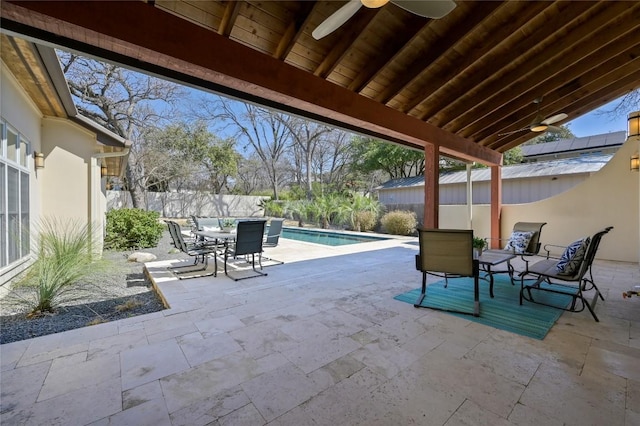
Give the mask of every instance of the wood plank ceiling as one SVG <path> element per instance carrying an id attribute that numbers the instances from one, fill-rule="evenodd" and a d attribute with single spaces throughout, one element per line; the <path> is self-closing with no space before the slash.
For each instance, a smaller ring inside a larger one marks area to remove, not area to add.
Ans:
<path id="1" fill-rule="evenodd" d="M 568 118 L 556 124 L 565 123 L 640 87 L 640 1 L 456 1 L 457 7 L 442 19 L 421 18 L 391 3 L 377 9 L 361 8 L 347 23 L 325 38 L 316 41 L 310 34 L 322 21 L 344 5 L 345 1 L 153 1 L 146 2 L 155 12 L 141 15 L 153 25 L 172 25 L 161 30 L 165 46 L 175 42 L 194 43 L 185 32 L 198 34 L 197 46 L 185 44 L 184 49 L 195 50 L 203 57 L 219 52 L 225 61 L 236 63 L 237 74 L 256 87 L 268 79 L 290 78 L 292 86 L 311 83 L 319 93 L 337 85 L 338 95 L 348 91 L 365 105 L 394 117 L 410 117 L 401 126 L 410 127 L 412 122 L 446 131 L 438 133 L 427 132 L 428 137 L 446 139 L 436 142 L 445 155 L 495 164 L 500 160 L 489 152 L 502 153 L 538 135 L 528 130 L 502 135 L 529 126 L 539 114 L 544 117 L 566 112 Z M 119 59 L 133 42 L 130 36 L 125 47 L 115 47 L 114 34 L 132 31 L 126 21 L 95 25 L 81 20 L 82 10 L 78 2 L 17 2 L 3 0 L 2 27 L 16 33 L 41 38 L 104 57 L 106 51 L 116 51 Z M 335 96 L 334 105 L 323 105 L 324 110 L 309 108 L 309 98 L 298 104 L 271 97 L 275 106 L 289 106 L 290 110 L 315 118 L 326 116 L 335 124 L 345 123 L 345 127 L 384 137 L 411 146 L 422 147 L 419 133 L 393 131 L 393 123 L 362 114 L 355 120 L 342 120 L 352 105 L 344 105 L 348 97 Z M 110 32 L 111 45 L 84 35 L 76 37 L 58 28 L 67 21 L 96 31 Z M 153 59 L 141 49 L 123 55 L 135 59 L 142 70 Z M 118 10 L 125 17 L 128 2 L 115 2 L 101 7 Z M 298 70 L 283 77 L 281 69 L 270 65 L 274 60 Z M 25 11 L 52 17 L 49 27 Z M 250 98 L 249 92 L 231 84 L 234 96 Z M 305 94 L 303 89 L 293 87 L 287 97 Z M 230 40 L 236 57 L 224 56 Z M 191 29 L 176 24 L 177 19 L 196 25 Z M 341 113 L 333 117 L 320 111 L 333 109 Z M 173 21 L 158 18 L 158 12 L 170 15 Z M 21 8 L 19 13 L 7 7 L 11 2 Z M 316 79 L 298 79 L 301 71 Z M 169 56 L 171 47 L 155 49 Z M 173 70 L 185 74 L 185 68 L 176 65 Z M 138 45 L 152 50 L 150 42 Z M 367 119 L 377 126 L 362 125 Z M 200 80 L 212 78 L 201 72 Z M 153 69 L 163 75 L 156 62 Z M 227 63 L 214 70 L 221 73 Z M 199 66 L 213 66 L 203 61 Z"/>

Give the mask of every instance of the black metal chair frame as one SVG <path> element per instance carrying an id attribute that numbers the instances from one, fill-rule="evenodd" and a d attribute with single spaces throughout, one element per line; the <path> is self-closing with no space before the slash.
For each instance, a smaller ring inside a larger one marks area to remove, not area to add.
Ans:
<path id="1" fill-rule="evenodd" d="M 246 256 L 251 255 L 251 262 L 252 270 L 258 275 L 238 278 L 230 277 L 236 281 L 257 276 L 265 276 L 268 274 L 262 271 L 263 267 L 261 261 L 263 246 L 264 231 L 266 220 L 248 220 L 238 222 L 235 241 L 230 241 L 226 244 L 224 252 L 224 269 L 225 275 L 229 276 L 227 266 L 229 257 L 237 258 L 239 256 Z M 257 253 L 258 257 L 258 263 L 260 268 L 260 272 L 256 268 L 255 259 Z"/>
<path id="2" fill-rule="evenodd" d="M 180 225 L 173 221 L 166 221 L 175 247 L 183 253 L 194 258 L 194 263 L 190 265 L 169 266 L 168 269 L 175 273 L 179 279 L 202 277 L 209 276 L 217 276 L 217 254 L 220 249 L 219 245 L 210 243 L 205 241 L 203 242 L 198 241 L 191 243 L 186 242 L 181 232 Z M 210 254 L 214 254 L 214 271 L 210 273 L 197 275 L 181 276 L 183 274 L 204 271 L 208 268 L 208 259 Z M 201 262 L 202 266 L 198 268 L 193 268 Z"/>
<path id="3" fill-rule="evenodd" d="M 418 229 L 420 254 L 416 255 L 416 269 L 422 272 L 422 283 L 421 294 L 413 306 L 417 308 L 425 308 L 480 317 L 479 288 L 479 261 L 473 257 L 473 230 L 427 229 Z M 474 310 L 470 312 L 422 305 L 426 295 L 426 286 L 427 274 L 445 278 L 464 277 L 474 277 Z"/>
<path id="4" fill-rule="evenodd" d="M 556 268 L 559 259 L 550 258 L 550 251 L 547 249 L 547 258 L 535 263 L 528 269 L 527 275 L 537 276 L 533 284 L 524 285 L 524 275 L 521 283 L 520 302 L 522 306 L 523 300 L 571 312 L 580 312 L 587 308 L 596 322 L 600 322 L 594 310 L 598 299 L 605 300 L 602 294 L 594 282 L 592 271 L 592 266 L 602 237 L 614 228 L 609 226 L 594 234 L 591 238 L 583 259 L 576 272 L 570 276 L 558 274 Z M 532 290 L 568 295 L 572 298 L 569 307 L 558 306 L 534 300 Z M 594 289 L 595 293 L 591 301 L 587 300 L 582 292 Z M 543 281 L 563 288 L 554 289 L 540 287 Z M 561 247 L 563 246 L 548 245 L 548 247 Z"/>

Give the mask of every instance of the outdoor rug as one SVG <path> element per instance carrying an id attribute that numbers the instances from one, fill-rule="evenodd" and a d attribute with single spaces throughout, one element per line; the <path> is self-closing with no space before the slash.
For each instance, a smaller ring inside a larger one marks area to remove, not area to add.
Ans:
<path id="1" fill-rule="evenodd" d="M 447 312 L 446 313 L 503 330 L 542 340 L 564 311 L 555 308 L 523 301 L 523 305 L 519 305 L 519 298 L 520 284 L 512 285 L 507 276 L 494 276 L 494 299 L 490 298 L 488 291 L 488 282 L 480 280 L 480 317 Z M 430 306 L 443 309 L 453 309 L 468 312 L 473 312 L 473 278 L 464 278 L 448 279 L 448 287 L 444 288 L 444 280 L 427 285 L 426 296 L 421 306 L 426 307 Z M 544 292 L 534 292 L 534 299 L 557 306 L 567 307 L 571 300 L 570 296 Z M 422 289 L 418 288 L 396 296 L 393 299 L 412 304 L 416 303 Z M 545 283 L 542 287 L 554 286 Z"/>

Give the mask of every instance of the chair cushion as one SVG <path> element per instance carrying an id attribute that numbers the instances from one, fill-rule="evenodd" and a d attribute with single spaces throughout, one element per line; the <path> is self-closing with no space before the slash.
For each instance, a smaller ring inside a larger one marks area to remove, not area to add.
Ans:
<path id="1" fill-rule="evenodd" d="M 221 231 L 221 228 L 218 226 L 203 226 L 202 229 L 203 231 L 208 232 L 214 232 Z"/>
<path id="2" fill-rule="evenodd" d="M 526 253 L 530 242 L 534 232 L 513 231 L 504 249 L 505 250 L 513 251 L 517 254 L 521 254 Z"/>
<path id="3" fill-rule="evenodd" d="M 587 237 L 575 241 L 566 248 L 556 266 L 559 275 L 573 275 L 579 268 L 586 252 L 586 249 L 591 239 Z"/>

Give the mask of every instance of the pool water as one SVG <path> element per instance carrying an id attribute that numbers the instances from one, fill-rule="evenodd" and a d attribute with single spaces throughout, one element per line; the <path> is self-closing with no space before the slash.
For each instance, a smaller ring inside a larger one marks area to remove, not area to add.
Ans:
<path id="1" fill-rule="evenodd" d="M 281 236 L 284 238 L 301 241 L 332 246 L 336 246 L 383 240 L 389 239 L 388 238 L 368 235 L 357 235 L 328 231 L 302 229 L 300 228 L 283 228 Z"/>

